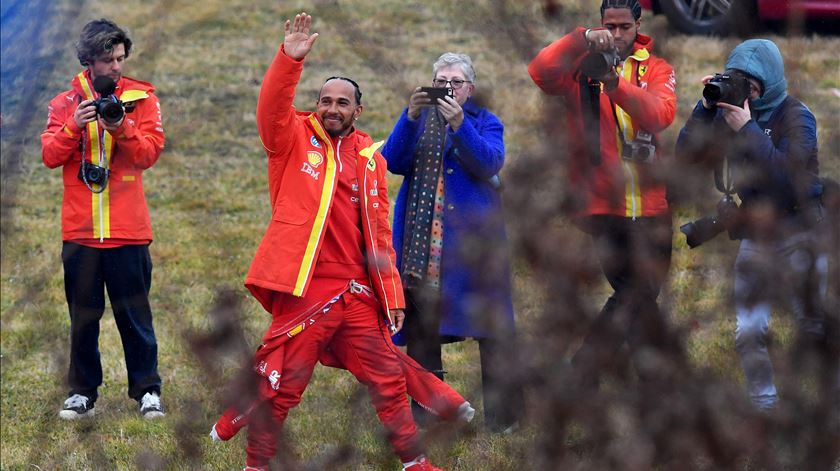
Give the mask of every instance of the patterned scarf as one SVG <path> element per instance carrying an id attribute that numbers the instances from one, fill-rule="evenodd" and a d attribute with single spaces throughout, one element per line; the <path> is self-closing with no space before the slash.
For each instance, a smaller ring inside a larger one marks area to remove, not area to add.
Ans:
<path id="1" fill-rule="evenodd" d="M 409 187 L 405 220 L 405 227 L 402 256 L 402 277 L 404 285 L 409 288 L 418 288 L 428 273 L 430 250 L 432 243 L 432 229 L 435 212 L 436 198 L 442 186 L 441 172 L 445 142 L 445 121 L 436 107 L 427 113 L 423 133 L 417 145 L 413 158 L 412 178 Z M 437 233 L 438 240 L 442 234 L 442 226 Z M 438 211 L 439 224 L 441 219 Z"/>

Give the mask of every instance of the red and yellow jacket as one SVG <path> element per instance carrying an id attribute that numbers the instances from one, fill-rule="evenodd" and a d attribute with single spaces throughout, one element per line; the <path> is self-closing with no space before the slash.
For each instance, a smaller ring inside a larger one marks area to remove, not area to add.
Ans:
<path id="1" fill-rule="evenodd" d="M 142 173 L 157 161 L 164 147 L 164 132 L 162 127 L 160 107 L 151 84 L 123 76 L 117 84 L 116 95 L 127 106 L 124 122 L 113 134 L 100 127 L 97 121 L 90 122 L 84 130 L 78 128 L 72 115 L 81 101 L 96 98 L 88 70 L 78 74 L 71 82 L 72 89 L 58 95 L 50 102 L 47 126 L 41 137 L 43 163 L 50 168 L 63 167 L 62 240 L 96 240 L 105 244 L 122 241 L 151 241 L 153 237 L 149 214 L 142 185 Z M 110 169 L 111 174 L 105 190 L 100 193 L 91 192 L 78 177 L 83 152 L 85 161 Z"/>
<path id="2" fill-rule="evenodd" d="M 566 118 L 567 137 L 570 145 L 570 178 L 575 190 L 582 192 L 584 206 L 579 215 L 613 215 L 625 217 L 655 216 L 668 212 L 665 187 L 656 175 L 656 164 L 662 157 L 657 145 L 656 159 L 652 164 L 629 162 L 621 158 L 622 143 L 621 130 L 629 142 L 640 129 L 656 136 L 674 121 L 676 109 L 675 78 L 673 69 L 666 61 L 651 54 L 653 42 L 650 37 L 638 33 L 632 53 L 617 70 L 620 76 L 619 85 L 611 91 L 602 91 L 600 95 L 600 127 L 601 153 L 600 166 L 591 163 L 586 149 L 578 70 L 581 62 L 589 51 L 583 28 L 579 28 L 543 49 L 529 65 L 529 73 L 536 84 L 546 93 L 563 96 L 569 109 Z M 658 135 L 653 141 L 658 144 Z"/>
<path id="3" fill-rule="evenodd" d="M 289 58 L 281 47 L 264 78 L 257 107 L 258 130 L 268 157 L 269 192 L 272 210 L 271 220 L 247 274 L 245 285 L 270 313 L 270 291 L 290 293 L 296 296 L 304 296 L 308 290 L 323 242 L 337 186 L 337 148 L 342 148 L 341 159 L 356 158 L 360 194 L 362 227 L 370 280 L 385 311 L 404 308 L 403 290 L 395 264 L 395 255 L 391 242 L 386 175 L 386 162 L 378 151 L 381 143 L 374 143 L 368 135 L 355 129 L 339 140 L 328 135 L 316 113 L 297 112 L 293 106 L 294 95 L 304 63 Z M 348 140 L 353 142 L 352 155 L 344 154 Z"/>

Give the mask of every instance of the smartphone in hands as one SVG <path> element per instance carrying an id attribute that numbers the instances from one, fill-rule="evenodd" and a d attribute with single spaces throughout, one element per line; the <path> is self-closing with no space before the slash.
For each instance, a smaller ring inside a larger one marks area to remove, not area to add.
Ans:
<path id="1" fill-rule="evenodd" d="M 421 87 L 420 91 L 425 92 L 431 101 L 431 105 L 437 105 L 437 101 L 439 98 L 444 100 L 446 96 L 454 98 L 454 94 L 452 89 L 448 87 Z"/>

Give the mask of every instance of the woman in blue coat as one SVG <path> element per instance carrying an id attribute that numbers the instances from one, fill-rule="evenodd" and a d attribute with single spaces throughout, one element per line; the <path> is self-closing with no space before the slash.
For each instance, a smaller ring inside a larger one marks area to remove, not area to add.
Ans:
<path id="1" fill-rule="evenodd" d="M 396 124 L 382 152 L 392 173 L 404 176 L 395 206 L 393 239 L 407 300 L 404 334 L 398 335 L 394 342 L 407 345 L 408 354 L 443 378 L 441 343 L 473 338 L 478 341 L 481 360 L 485 424 L 492 431 L 502 431 L 516 425 L 522 408 L 521 389 L 510 382 L 514 328 L 508 249 L 499 192 L 500 186 L 498 175 L 504 163 L 503 126 L 499 119 L 471 98 L 475 88 L 475 73 L 470 57 L 464 54 L 444 53 L 433 65 L 433 86 L 447 91 L 443 98 L 433 97 L 418 87 L 411 95 L 408 106 Z M 415 415 L 422 421 L 422 412 L 415 406 Z"/>

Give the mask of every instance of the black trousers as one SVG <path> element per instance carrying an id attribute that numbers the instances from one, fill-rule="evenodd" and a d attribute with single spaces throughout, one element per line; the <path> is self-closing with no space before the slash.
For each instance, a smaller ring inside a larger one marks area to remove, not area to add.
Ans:
<path id="1" fill-rule="evenodd" d="M 509 332 L 506 338 L 483 338 L 477 339 L 479 346 L 485 426 L 490 430 L 496 432 L 502 431 L 515 424 L 522 416 L 524 408 L 524 400 L 521 385 L 516 384 L 515 365 L 510 365 L 517 358 L 514 353 L 515 338 Z M 441 343 L 462 340 L 463 338 L 441 337 L 439 332 L 441 313 L 439 294 L 436 289 L 425 287 L 405 289 L 406 305 L 405 331 L 408 354 L 425 368 L 435 373 L 439 378 L 444 379 L 444 372 L 442 362 Z M 427 411 L 412 400 L 412 410 L 418 424 L 427 424 L 431 419 Z"/>
<path id="2" fill-rule="evenodd" d="M 653 347 L 661 351 L 671 348 L 674 340 L 668 331 L 666 320 L 657 304 L 657 298 L 669 270 L 672 246 L 672 233 L 670 216 L 634 219 L 614 216 L 593 216 L 588 219 L 582 228 L 592 236 L 603 273 L 614 291 L 592 324 L 580 348 L 572 360 L 576 371 L 585 385 L 596 387 L 603 372 L 619 369 L 624 357 L 619 355 L 619 351 L 625 344 L 629 346 L 632 354 L 643 346 Z M 636 371 L 644 380 L 645 370 L 637 365 Z"/>
<path id="3" fill-rule="evenodd" d="M 105 308 L 104 287 L 107 291 L 123 346 L 128 379 L 128 396 L 138 400 L 148 391 L 160 394 L 161 382 L 157 369 L 157 345 L 148 298 L 151 285 L 152 264 L 148 245 L 130 245 L 106 249 L 91 248 L 70 242 L 64 242 L 62 250 L 65 288 L 71 323 L 71 343 L 68 379 L 71 394 L 81 394 L 96 400 L 98 387 L 102 384 L 103 376 L 98 345 L 100 328 L 99 323 Z"/>

